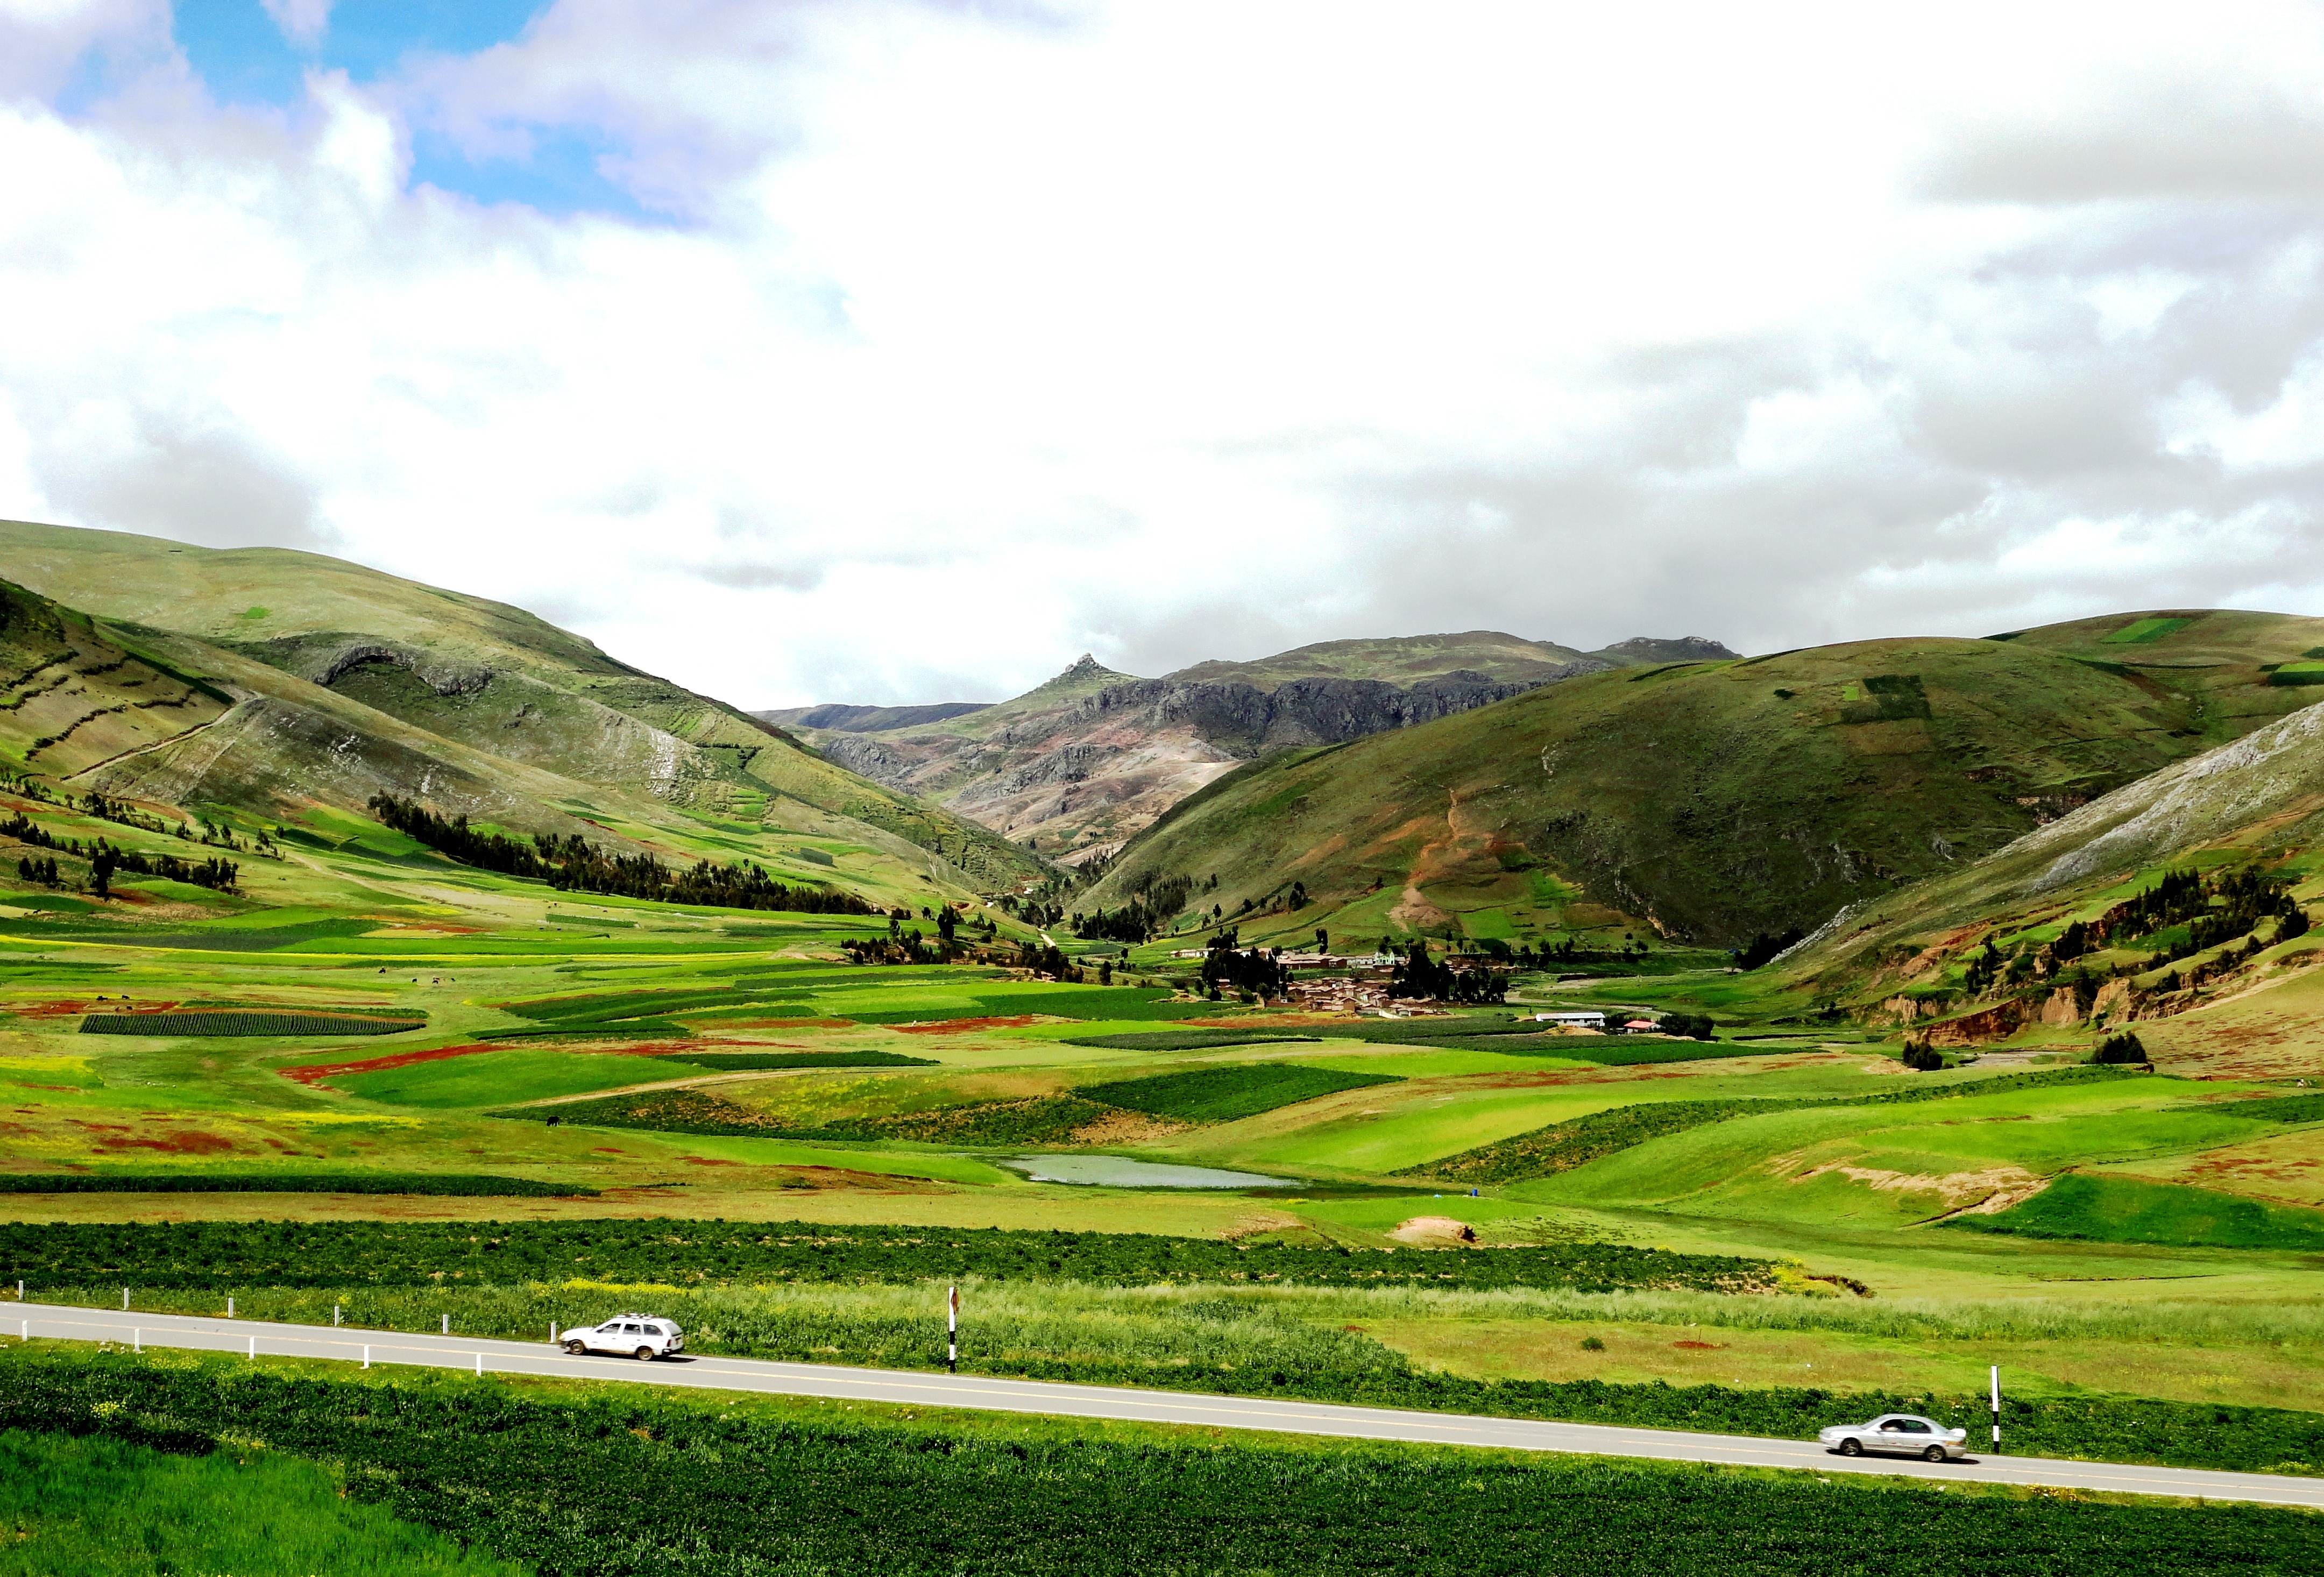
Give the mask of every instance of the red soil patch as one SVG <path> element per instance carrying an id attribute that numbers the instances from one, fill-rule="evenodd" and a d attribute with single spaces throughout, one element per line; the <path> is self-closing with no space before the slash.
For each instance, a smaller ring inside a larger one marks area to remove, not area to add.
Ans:
<path id="1" fill-rule="evenodd" d="M 687 1164 L 707 1167 L 732 1167 L 740 1165 L 740 1162 L 732 1159 L 695 1157 L 687 1157 Z"/>
<path id="2" fill-rule="evenodd" d="M 462 1046 L 406 1052 L 352 1062 L 326 1065 L 307 1065 L 276 1070 L 283 1076 L 309 1087 L 337 1075 L 390 1070 L 420 1063 L 508 1048 L 488 1044 L 473 1044 Z"/>
<path id="3" fill-rule="evenodd" d="M 1694 1340 L 1683 1340 L 1672 1343 L 1674 1347 L 1678 1349 L 1698 1351 L 1710 1351 L 1716 1350 L 1716 1344 Z"/>
<path id="4" fill-rule="evenodd" d="M 856 1028 L 855 1021 L 843 1019 L 770 1019 L 749 1021 L 752 1026 L 780 1028 Z"/>
<path id="5" fill-rule="evenodd" d="M 230 1152 L 235 1147 L 232 1141 L 223 1137 L 197 1130 L 192 1130 L 152 1139 L 132 1137 L 110 1138 L 94 1144 L 91 1148 L 100 1153 L 127 1149 L 151 1150 L 171 1154 L 198 1155 Z"/>
<path id="6" fill-rule="evenodd" d="M 957 1019 L 926 1025 L 892 1026 L 899 1033 L 922 1035 L 954 1034 L 990 1028 L 1026 1027 L 1037 1021 L 1036 1014 Z"/>

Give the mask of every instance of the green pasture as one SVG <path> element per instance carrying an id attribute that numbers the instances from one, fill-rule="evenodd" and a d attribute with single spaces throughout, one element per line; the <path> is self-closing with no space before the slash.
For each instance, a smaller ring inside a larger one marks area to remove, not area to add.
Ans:
<path id="1" fill-rule="evenodd" d="M 634 1055 L 525 1049 L 472 1054 L 378 1071 L 336 1075 L 325 1083 L 356 1098 L 383 1104 L 434 1110 L 450 1110 L 524 1102 L 687 1076 L 704 1070 L 674 1067 L 656 1058 Z"/>
<path id="2" fill-rule="evenodd" d="M 1956 1219 L 1948 1225 L 2038 1238 L 2076 1239 L 2111 1242 L 2314 1251 L 2324 1250 L 2324 1212 L 2276 1205 L 2204 1189 L 2100 1175 L 2070 1174 L 2032 1199 L 1992 1216 Z"/>

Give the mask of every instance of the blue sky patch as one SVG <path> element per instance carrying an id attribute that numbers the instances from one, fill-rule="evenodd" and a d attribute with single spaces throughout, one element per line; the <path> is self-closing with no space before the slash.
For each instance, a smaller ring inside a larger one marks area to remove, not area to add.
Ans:
<path id="1" fill-rule="evenodd" d="M 415 56 L 473 54 L 516 37 L 546 5 L 544 0 L 339 0 L 331 9 L 326 31 L 310 49 L 290 42 L 257 0 L 180 0 L 174 15 L 179 47 L 217 101 L 231 105 L 285 106 L 301 98 L 304 71 L 315 67 L 341 69 L 358 84 L 392 77 Z M 442 134 L 415 129 L 412 180 L 488 203 L 517 202 L 553 213 L 588 211 L 646 217 L 633 198 L 600 174 L 597 161 L 617 146 L 595 127 L 532 126 L 532 149 L 525 157 L 474 159 Z"/>

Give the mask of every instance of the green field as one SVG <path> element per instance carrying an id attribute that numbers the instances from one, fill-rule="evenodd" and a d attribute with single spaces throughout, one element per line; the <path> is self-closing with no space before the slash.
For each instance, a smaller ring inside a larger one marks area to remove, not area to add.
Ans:
<path id="1" fill-rule="evenodd" d="M 523 671 L 546 688 L 538 759 L 487 749 L 511 714 L 480 689 L 472 717 L 398 660 L 360 661 L 325 685 L 350 602 L 373 578 L 303 599 L 281 565 L 262 593 L 202 595 L 160 638 L 11 594 L 14 661 L 71 640 L 92 703 L 198 679 L 260 700 L 183 702 L 217 749 L 213 770 L 143 733 L 58 761 L 32 702 L 0 711 L 0 1286 L 97 1302 L 523 1334 L 627 1306 L 680 1314 L 703 1352 L 925 1368 L 937 1362 L 931 1287 L 960 1285 L 977 1372 L 1786 1435 L 1888 1405 L 1974 1418 L 1988 1366 L 2011 1375 L 2023 1449 L 2324 1471 L 2324 774 L 2297 695 L 2260 678 L 2320 644 L 2313 620 L 2179 611 L 2023 631 L 2008 640 L 1860 642 L 1738 662 L 1633 665 L 1325 752 L 1290 751 L 1223 776 L 1092 881 L 868 785 L 701 698 L 678 700 L 526 615 L 387 588 L 383 633 L 410 659 Z M 2310 1520 L 1987 1495 L 1909 1496 L 1911 1521 L 1830 1512 L 1779 1548 L 1737 1541 L 1738 1517 L 1905 1505 L 1808 1479 L 681 1403 L 498 1382 L 391 1389 L 319 1366 L 111 1366 L 3 1350 L 35 1477 L 78 1450 L 62 1436 L 164 1452 L 88 1468 L 199 1519 L 248 1498 L 266 1440 L 263 1499 L 307 1506 L 302 1473 L 401 1522 L 300 1517 L 324 1544 L 284 1544 L 314 1569 L 364 1570 L 364 1540 L 443 1539 L 541 1571 L 726 1570 L 659 1545 L 605 1545 L 649 1521 L 534 1477 L 514 1502 L 507 1463 L 674 1475 L 716 1492 L 686 1549 L 751 1552 L 761 1570 L 1362 1570 L 1348 1526 L 1401 1529 L 1373 1566 L 1540 1570 L 1545 1549 L 1719 1571 L 1936 1559 L 1983 1570 L 2105 1571 L 2211 1549 L 2241 1570 L 2301 1569 Z M 1506 1001 L 1388 1003 L 1386 970 L 1283 1000 L 1212 999 L 1185 935 L 1130 945 L 1073 934 L 1144 873 L 1185 876 L 1249 939 L 1519 948 L 1496 982 Z M 557 888 L 456 862 L 389 831 L 345 788 L 307 795 L 318 751 L 511 834 L 601 841 L 673 867 L 731 859 L 877 903 L 881 914 L 724 908 Z M 1025 1157 L 1258 1173 L 1270 1186 L 1212 1190 L 1032 1182 Z M 227 890 L 129 872 L 100 896 L 88 853 L 224 850 L 241 875 Z M 1618 1026 L 1674 1010 L 1711 1020 L 1711 1038 L 1554 1029 L 1537 1013 L 1590 1009 Z M 952 1495 L 967 1520 L 901 1533 L 827 1508 Z M 1724 950 L 1754 932 L 1840 918 L 1821 937 L 1746 972 Z M 686 744 L 664 798 L 632 792 L 650 726 Z M 2135 1031 L 2149 1065 L 2090 1063 L 2107 1038 Z M 281 622 L 241 643 L 225 622 L 256 604 Z M 81 1537 L 45 1513 L 19 1542 Z M 1102 1499 L 1132 1537 L 1088 1533 Z"/>
<path id="2" fill-rule="evenodd" d="M 1959 1220 L 1950 1224 L 1978 1231 L 2043 1238 L 2220 1248 L 2324 1251 L 2324 1222 L 2315 1211 L 2277 1206 L 2210 1191 L 2099 1175 L 2069 1174 L 2032 1199 L 1993 1216 Z"/>

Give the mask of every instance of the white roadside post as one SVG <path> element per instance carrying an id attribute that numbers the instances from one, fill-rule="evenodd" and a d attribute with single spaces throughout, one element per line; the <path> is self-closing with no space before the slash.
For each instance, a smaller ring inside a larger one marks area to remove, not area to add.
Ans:
<path id="1" fill-rule="evenodd" d="M 441 1334 L 448 1336 L 449 1333 L 449 1320 L 448 1312 L 441 1315 Z"/>
<path id="2" fill-rule="evenodd" d="M 142 1355 L 142 1328 L 133 1328 L 133 1351 Z"/>
<path id="3" fill-rule="evenodd" d="M 235 1313 L 235 1299 L 230 1295 L 227 1301 L 226 1318 L 234 1319 Z"/>
<path id="4" fill-rule="evenodd" d="M 1992 1442 L 1994 1452 L 1998 1453 L 2000 1443 L 2000 1427 L 2001 1407 L 1998 1383 L 1998 1367 L 1995 1364 L 1990 1370 L 1990 1389 L 1992 1415 Z"/>
<path id="5" fill-rule="evenodd" d="M 371 1357 L 372 1350 L 370 1344 L 364 1344 L 363 1349 L 362 1369 L 368 1370 L 371 1366 Z"/>
<path id="6" fill-rule="evenodd" d="M 130 1289 L 124 1286 L 123 1289 L 123 1312 L 128 1312 L 130 1305 Z"/>
<path id="7" fill-rule="evenodd" d="M 339 1305 L 336 1303 L 332 1306 L 332 1323 L 334 1328 L 339 1327 L 341 1321 L 341 1309 Z"/>
<path id="8" fill-rule="evenodd" d="M 475 1355 L 475 1373 L 477 1378 L 481 1378 L 484 1371 L 484 1355 L 480 1351 Z"/>
<path id="9" fill-rule="evenodd" d="M 950 1287 L 948 1298 L 948 1372 L 957 1374 L 957 1327 L 959 1303 L 958 1290 L 956 1285 Z"/>
<path id="10" fill-rule="evenodd" d="M 248 1340 L 248 1350 L 247 1356 L 249 1360 L 254 1361 L 255 1354 L 255 1336 L 252 1335 Z"/>

